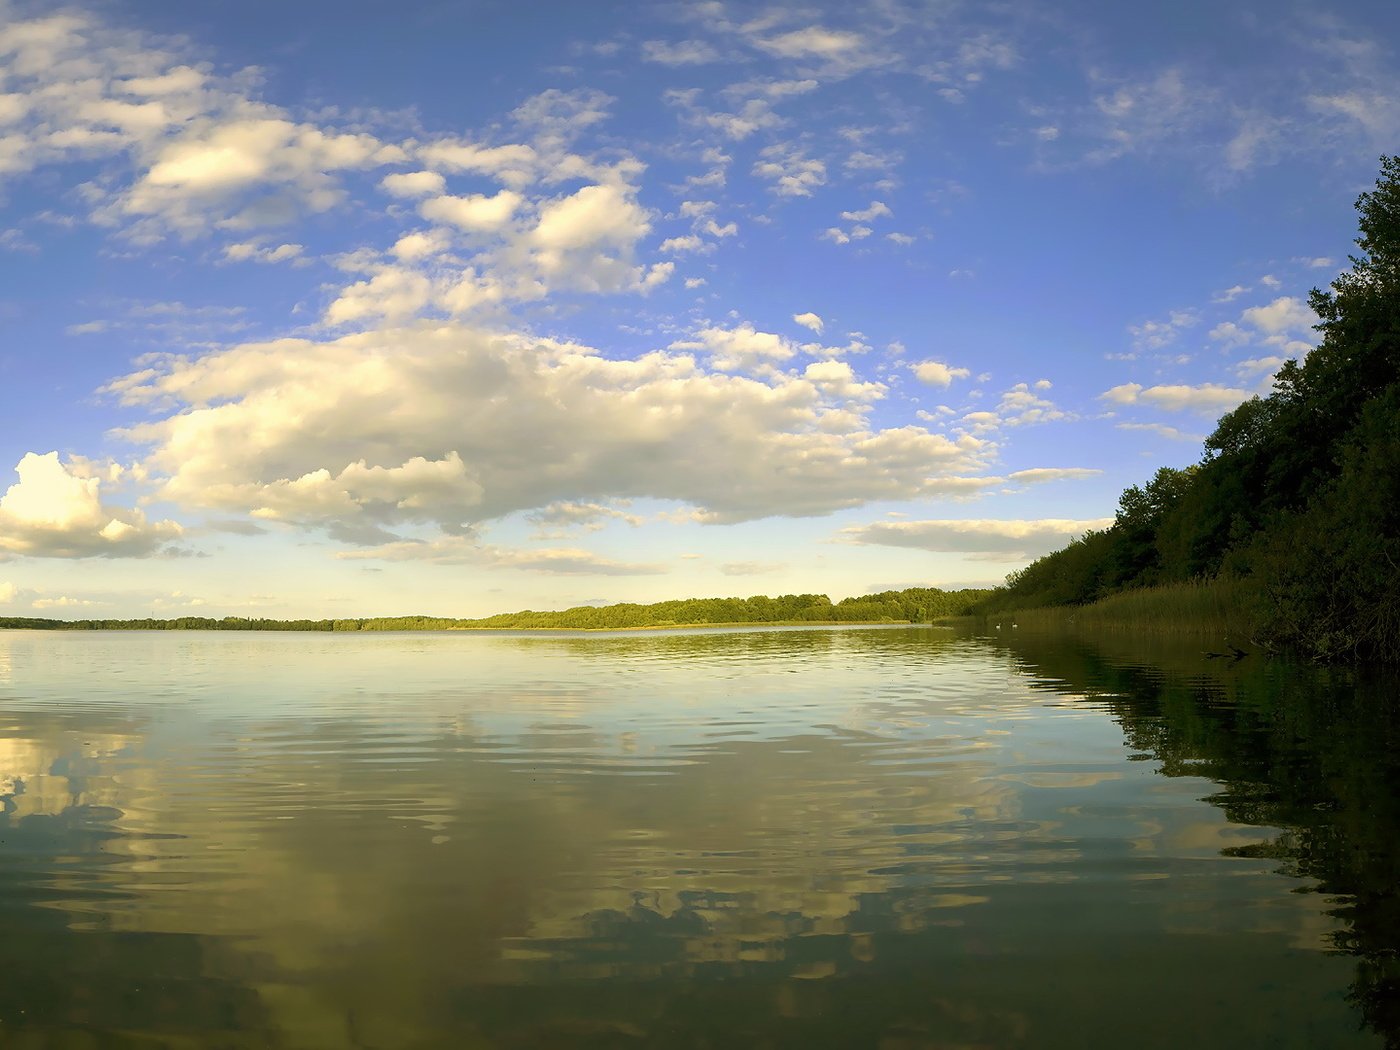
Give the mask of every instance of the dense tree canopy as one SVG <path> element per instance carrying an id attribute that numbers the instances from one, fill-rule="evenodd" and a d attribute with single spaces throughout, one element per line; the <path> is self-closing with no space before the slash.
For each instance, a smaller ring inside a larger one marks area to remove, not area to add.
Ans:
<path id="1" fill-rule="evenodd" d="M 1284 363 L 1268 396 L 1252 398 L 1224 416 L 1206 441 L 1202 461 L 1184 470 L 1161 469 L 1147 485 L 1126 490 L 1113 527 L 1087 535 L 1008 578 L 1008 587 L 991 600 L 990 607 L 1082 603 L 1129 588 L 1226 574 L 1248 578 L 1257 585 L 1259 641 L 1268 646 L 1295 648 L 1321 658 L 1364 658 L 1400 662 L 1400 157 L 1383 157 L 1377 185 L 1357 199 L 1360 233 L 1350 266 L 1326 291 L 1313 289 L 1309 302 L 1319 318 L 1320 344 L 1302 359 Z"/>

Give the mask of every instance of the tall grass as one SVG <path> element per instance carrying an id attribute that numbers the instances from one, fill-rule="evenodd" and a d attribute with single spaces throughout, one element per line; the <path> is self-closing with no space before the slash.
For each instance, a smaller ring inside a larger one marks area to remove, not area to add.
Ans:
<path id="1" fill-rule="evenodd" d="M 1253 637 L 1251 610 L 1255 603 L 1255 590 L 1251 582 L 1237 578 L 1167 584 L 1123 592 L 1087 605 L 1049 607 L 1007 611 L 986 616 L 988 623 L 1033 628 L 1058 628 L 1093 631 L 1109 630 L 1153 634 L 1166 634 L 1246 641 Z"/>

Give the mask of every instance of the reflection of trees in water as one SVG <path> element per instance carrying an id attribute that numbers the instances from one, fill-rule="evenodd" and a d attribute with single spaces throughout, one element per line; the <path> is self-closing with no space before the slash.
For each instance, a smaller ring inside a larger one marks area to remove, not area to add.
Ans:
<path id="1" fill-rule="evenodd" d="M 106 997 L 55 1000 L 47 1020 L 57 1030 L 75 1016 L 165 1036 L 187 1024 L 221 1032 L 229 1023 L 275 1032 L 289 1045 L 437 1045 L 448 1032 L 492 1046 L 869 1045 L 875 1032 L 894 1045 L 1049 1045 L 1043 1019 L 1065 1016 L 1042 956 L 1021 961 L 995 952 L 997 943 L 1033 946 L 978 919 L 1010 899 L 1007 882 L 992 908 L 968 889 L 995 863 L 1000 875 L 1064 871 L 1063 839 L 1018 812 L 1020 798 L 976 738 L 998 715 L 970 701 L 929 706 L 933 661 L 960 661 L 992 678 L 1018 717 L 1024 695 L 1007 696 L 1015 656 L 990 662 L 944 631 L 817 631 L 509 639 L 516 652 L 567 653 L 557 664 L 586 670 L 579 693 L 637 663 L 674 672 L 641 682 L 631 698 L 693 669 L 702 696 L 714 668 L 730 669 L 771 700 L 807 667 L 811 689 L 847 668 L 870 715 L 859 726 L 815 724 L 764 740 L 692 719 L 656 746 L 686 759 L 668 767 L 603 768 L 598 758 L 616 756 L 616 727 L 555 720 L 523 669 L 520 690 L 464 681 L 463 691 L 380 711 L 364 704 L 303 727 L 275 707 L 226 725 L 205 714 L 176 752 L 150 740 L 159 724 L 101 723 L 90 711 L 69 724 L 20 713 L 8 730 L 25 739 L 25 777 L 54 777 L 0 849 L 12 879 L 0 888 L 0 905 L 22 913 L 34 932 L 0 953 L 7 964 L 31 950 L 47 978 L 75 966 L 85 982 L 135 994 L 116 966 L 166 986 L 190 976 L 189 1016 L 156 1002 L 132 1008 Z M 1172 672 L 1124 671 L 1093 653 L 1031 654 L 1019 658 L 1055 694 L 1103 693 L 1132 744 L 1159 757 L 1168 769 L 1218 778 L 1236 818 L 1302 829 L 1278 818 L 1279 789 L 1250 739 L 1251 688 L 1175 686 Z M 1100 966 L 1089 953 L 1063 967 L 1094 994 L 1127 979 L 1108 953 Z M 972 840 L 980 844 L 979 872 L 946 862 Z M 1140 960 L 1162 976 L 1188 971 L 1179 946 L 1167 961 Z M 958 737 L 939 721 L 946 714 L 975 716 Z M 888 780 L 888 763 L 937 756 Z M 1306 811 L 1317 790 L 1299 787 L 1287 805 Z M 1311 835 L 1333 826 L 1338 810 L 1314 814 Z M 130 778 L 143 769 L 157 775 L 133 796 Z M 504 732 L 497 710 L 528 710 Z M 1045 907 L 1035 885 L 1025 887 L 1026 910 Z M 475 689 L 500 691 L 498 707 L 484 708 Z M 124 744 L 92 747 L 99 731 Z M 176 767 L 208 779 L 178 779 Z"/>
<path id="2" fill-rule="evenodd" d="M 821 626 L 792 628 L 698 629 L 586 634 L 505 635 L 501 638 L 525 651 L 559 650 L 582 659 L 598 658 L 606 660 L 631 659 L 665 663 L 692 661 L 742 661 L 751 665 L 760 660 L 776 657 L 801 663 L 815 655 L 847 651 L 870 657 L 883 651 L 907 655 L 916 650 L 925 651 L 930 644 L 941 646 L 958 644 L 953 634 L 940 628 L 832 627 Z"/>
<path id="3" fill-rule="evenodd" d="M 997 639 L 1046 690 L 1076 692 L 1107 708 L 1123 730 L 1129 746 L 1159 762 L 1163 774 L 1207 777 L 1222 786 L 1210 799 L 1235 823 L 1286 829 L 1271 842 L 1232 849 L 1234 855 L 1278 859 L 1282 873 L 1316 882 L 1315 892 L 1337 898 L 1331 913 L 1346 923 L 1333 937 L 1334 948 L 1359 958 L 1351 995 L 1367 1025 L 1385 1037 L 1389 1047 L 1400 1047 L 1400 769 L 1400 682 L 1392 673 L 1330 670 L 1253 659 L 1224 668 L 1206 663 L 1197 646 L 1159 643 L 1150 663 L 1134 657 L 1133 643 L 1108 637 L 1095 644 L 1059 636 L 1049 639 L 1027 633 L 1013 639 Z"/>

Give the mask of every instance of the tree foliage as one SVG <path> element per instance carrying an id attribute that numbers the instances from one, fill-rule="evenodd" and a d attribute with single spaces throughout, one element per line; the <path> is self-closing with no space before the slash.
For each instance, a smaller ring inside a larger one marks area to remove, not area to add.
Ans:
<path id="1" fill-rule="evenodd" d="M 1259 641 L 1266 646 L 1299 650 L 1317 658 L 1400 660 L 1400 157 L 1383 157 L 1377 185 L 1357 198 L 1360 233 L 1350 267 L 1325 290 L 1313 289 L 1309 302 L 1319 318 L 1320 343 L 1304 359 L 1284 363 L 1268 396 L 1251 398 L 1220 419 L 1199 463 L 1180 471 L 1164 467 L 1145 485 L 1124 491 L 1113 527 L 1084 537 L 1014 574 L 986 608 L 1084 603 L 1130 588 L 1225 575 L 1249 577 L 1257 585 Z"/>
<path id="2" fill-rule="evenodd" d="M 727 624 L 930 622 L 936 618 L 963 615 L 991 593 L 987 590 L 946 591 L 936 588 L 912 588 L 832 601 L 824 594 L 681 599 L 651 604 L 623 603 L 605 606 L 584 606 L 558 611 L 523 611 L 476 619 L 412 616 L 325 620 L 287 620 L 185 617 L 176 619 L 88 620 L 69 621 L 34 618 L 0 618 L 0 628 L 118 630 L 402 631 L 465 629 L 616 629 Z"/>

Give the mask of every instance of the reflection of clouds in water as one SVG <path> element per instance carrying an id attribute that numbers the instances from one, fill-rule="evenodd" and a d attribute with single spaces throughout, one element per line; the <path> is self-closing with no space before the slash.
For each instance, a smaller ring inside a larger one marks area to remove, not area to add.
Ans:
<path id="1" fill-rule="evenodd" d="M 80 739 L 73 737 L 51 741 L 22 737 L 0 737 L 0 799 L 4 813 L 14 821 L 33 816 L 56 816 L 75 806 L 119 807 L 123 793 L 109 777 L 93 775 L 101 768 L 103 759 L 119 753 L 131 745 L 135 738 L 127 734 L 83 733 Z"/>
<path id="2" fill-rule="evenodd" d="M 76 662 L 44 661 L 47 712 L 17 713 L 0 774 L 36 785 L 29 816 L 97 800 L 122 812 L 102 850 L 107 893 L 59 904 L 112 931 L 227 937 L 225 965 L 251 975 L 293 1044 L 343 1046 L 377 1025 L 387 1043 L 431 1040 L 445 996 L 466 985 L 582 977 L 832 977 L 888 962 L 891 938 L 914 937 L 951 957 L 994 934 L 1006 952 L 1077 932 L 1075 914 L 1040 908 L 1038 933 L 1023 933 L 1014 900 L 1032 900 L 1041 883 L 1080 893 L 1139 932 L 1270 931 L 1297 937 L 1319 912 L 1281 894 L 1220 915 L 1220 847 L 1255 839 L 1198 802 L 1210 784 L 1156 778 L 1148 765 L 1122 765 L 1122 732 L 1099 713 L 1046 705 L 1048 691 L 992 659 L 921 631 L 823 635 L 709 640 L 428 638 L 392 639 L 133 638 L 127 656 L 113 639 L 84 639 Z M 140 727 L 81 731 L 103 709 Z M 1142 879 L 1186 864 L 1195 878 L 1159 887 Z M 66 694 L 71 722 L 42 724 Z M 347 1004 L 355 1004 L 359 1033 L 345 1032 Z M 1229 879 L 1253 903 L 1260 890 Z"/>

